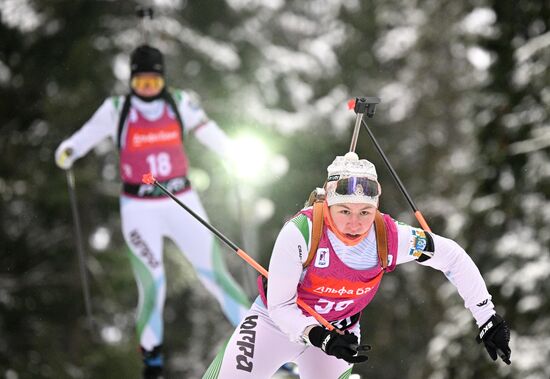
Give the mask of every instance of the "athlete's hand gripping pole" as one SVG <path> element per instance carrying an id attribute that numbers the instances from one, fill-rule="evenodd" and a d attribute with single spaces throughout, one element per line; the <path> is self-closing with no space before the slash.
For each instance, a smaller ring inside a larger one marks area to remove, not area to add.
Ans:
<path id="1" fill-rule="evenodd" d="M 430 232 L 431 230 L 423 215 L 417 207 L 391 164 L 367 124 L 360 115 L 366 111 L 369 118 L 372 118 L 374 114 L 376 104 L 380 102 L 380 98 L 367 97 L 369 98 L 357 98 L 348 102 L 348 108 L 353 108 L 357 115 L 356 126 L 357 130 L 357 123 L 361 124 L 362 123 L 370 137 L 378 152 L 384 161 L 397 185 L 411 207 L 415 216 L 423 229 Z M 371 99 L 377 99 L 376 103 Z"/>

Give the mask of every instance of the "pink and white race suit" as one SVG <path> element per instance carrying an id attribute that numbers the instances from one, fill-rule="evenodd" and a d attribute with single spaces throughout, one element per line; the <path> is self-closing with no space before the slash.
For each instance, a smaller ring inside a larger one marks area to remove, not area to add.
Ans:
<path id="1" fill-rule="evenodd" d="M 168 238 L 173 241 L 195 269 L 199 279 L 218 301 L 229 320 L 235 325 L 243 318 L 249 303 L 245 294 L 228 274 L 212 233 L 155 187 L 141 182 L 142 176 L 150 172 L 182 201 L 201 217 L 207 220 L 206 214 L 197 194 L 192 188 L 187 176 L 189 165 L 183 142 L 188 133 L 193 133 L 202 144 L 223 156 L 227 153 L 229 140 L 216 123 L 208 119 L 203 109 L 187 92 L 176 90 L 172 94 L 183 122 L 184 134 L 174 113 L 163 98 L 146 102 L 132 95 L 130 110 L 120 135 L 120 175 L 123 186 L 120 202 L 121 221 L 123 234 L 129 248 L 129 255 L 139 291 L 139 299 L 137 315 L 137 329 L 140 345 L 148 351 L 163 342 L 163 312 L 166 288 L 163 258 L 163 238 Z M 61 144 L 60 148 L 72 148 L 75 158 L 83 156 L 108 137 L 115 143 L 118 137 L 118 124 L 124 97 L 113 97 L 107 99 L 83 127 Z"/>
<path id="2" fill-rule="evenodd" d="M 285 224 L 276 240 L 270 262 L 266 304 L 259 295 L 242 322 L 207 370 L 202 379 L 255 379 L 270 378 L 283 363 L 292 362 L 297 363 L 301 379 L 344 379 L 351 375 L 352 365 L 343 360 L 327 355 L 320 349 L 305 342 L 303 332 L 309 325 L 318 325 L 317 320 L 305 312 L 295 303 L 298 296 L 326 319 L 341 328 L 347 329 L 360 337 L 360 325 L 353 316 L 365 308 L 372 299 L 384 274 L 378 257 L 375 228 L 371 227 L 365 238 L 355 246 L 347 246 L 325 225 L 315 257 L 307 267 L 302 267 L 308 256 L 312 228 L 311 208 L 306 208 Z M 431 238 L 433 256 L 429 259 L 418 263 L 441 270 L 457 289 L 466 306 L 472 313 L 478 325 L 482 324 L 495 313 L 491 297 L 478 269 L 463 249 L 452 240 L 395 221 L 388 216 L 384 215 L 388 241 L 388 272 L 403 263 L 417 261 L 428 244 L 427 240 Z"/>
<path id="3" fill-rule="evenodd" d="M 148 120 L 136 107 L 130 110 L 125 128 L 122 134 L 120 157 L 120 173 L 122 181 L 129 184 L 142 184 L 142 176 L 150 172 L 160 182 L 179 177 L 186 177 L 188 170 L 188 160 L 184 150 L 182 130 L 175 116 L 166 103 L 159 119 L 154 121 Z"/>

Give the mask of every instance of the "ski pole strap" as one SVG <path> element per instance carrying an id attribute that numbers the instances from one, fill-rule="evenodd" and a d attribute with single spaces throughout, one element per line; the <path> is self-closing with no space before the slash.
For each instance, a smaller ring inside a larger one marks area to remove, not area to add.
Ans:
<path id="1" fill-rule="evenodd" d="M 378 254 L 381 266 L 385 271 L 388 265 L 388 244 L 386 226 L 382 215 L 377 209 L 375 216 L 375 220 L 374 222 L 376 235 L 377 249 Z"/>
<path id="2" fill-rule="evenodd" d="M 324 201 L 315 201 L 313 204 L 312 229 L 311 241 L 310 248 L 306 261 L 303 265 L 304 268 L 310 264 L 314 257 L 320 240 L 324 224 L 323 219 Z"/>
<path id="3" fill-rule="evenodd" d="M 359 321 L 361 317 L 362 311 L 359 311 L 353 315 L 344 319 L 339 320 L 331 322 L 332 325 L 336 328 L 340 330 L 345 330 L 349 329 L 353 326 Z"/>

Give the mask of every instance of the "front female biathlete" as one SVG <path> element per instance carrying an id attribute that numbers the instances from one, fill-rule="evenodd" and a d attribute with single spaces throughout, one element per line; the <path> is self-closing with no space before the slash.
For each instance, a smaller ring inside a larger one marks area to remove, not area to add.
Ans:
<path id="1" fill-rule="evenodd" d="M 275 243 L 270 262 L 266 298 L 259 296 L 240 325 L 236 329 L 227 344 L 210 366 L 202 379 L 257 379 L 270 378 L 284 362 L 296 362 L 302 379 L 332 379 L 349 377 L 353 364 L 368 359 L 357 352 L 360 335 L 359 314 L 373 298 L 384 275 L 394 270 L 396 265 L 413 261 L 442 271 L 458 290 L 481 330 L 480 336 L 494 360 L 498 348 L 509 363 L 510 350 L 508 346 L 509 330 L 502 318 L 495 313 L 491 297 L 475 264 L 456 242 L 395 221 L 388 216 L 377 212 L 381 190 L 374 165 L 351 152 L 344 157 L 338 157 L 328 168 L 323 231 L 313 260 L 305 266 L 312 237 L 312 207 L 303 209 L 283 227 Z M 345 330 L 344 334 L 327 330 L 295 304 L 298 296 L 339 329 Z M 259 286 L 261 296 L 265 291 Z"/>

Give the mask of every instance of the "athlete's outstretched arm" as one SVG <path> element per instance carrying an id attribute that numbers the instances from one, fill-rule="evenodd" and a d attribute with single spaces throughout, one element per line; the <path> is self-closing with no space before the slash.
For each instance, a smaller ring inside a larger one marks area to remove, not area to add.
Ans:
<path id="1" fill-rule="evenodd" d="M 95 146 L 104 139 L 109 137 L 115 140 L 116 129 L 118 124 L 118 112 L 116 109 L 112 98 L 108 98 L 103 103 L 89 120 L 77 131 L 71 136 L 62 142 L 56 150 L 56 160 L 59 165 L 62 154 L 66 154 L 68 149 L 70 149 L 70 153 L 65 163 L 69 168 L 75 160 L 85 155 Z"/>
<path id="2" fill-rule="evenodd" d="M 468 254 L 453 240 L 403 224 L 398 224 L 398 239 L 399 243 L 397 263 L 399 264 L 411 261 L 416 261 L 420 264 L 434 268 L 442 272 L 457 289 L 459 294 L 465 302 L 465 307 L 470 310 L 478 326 L 484 324 L 495 312 L 491 297 L 479 270 Z"/>

